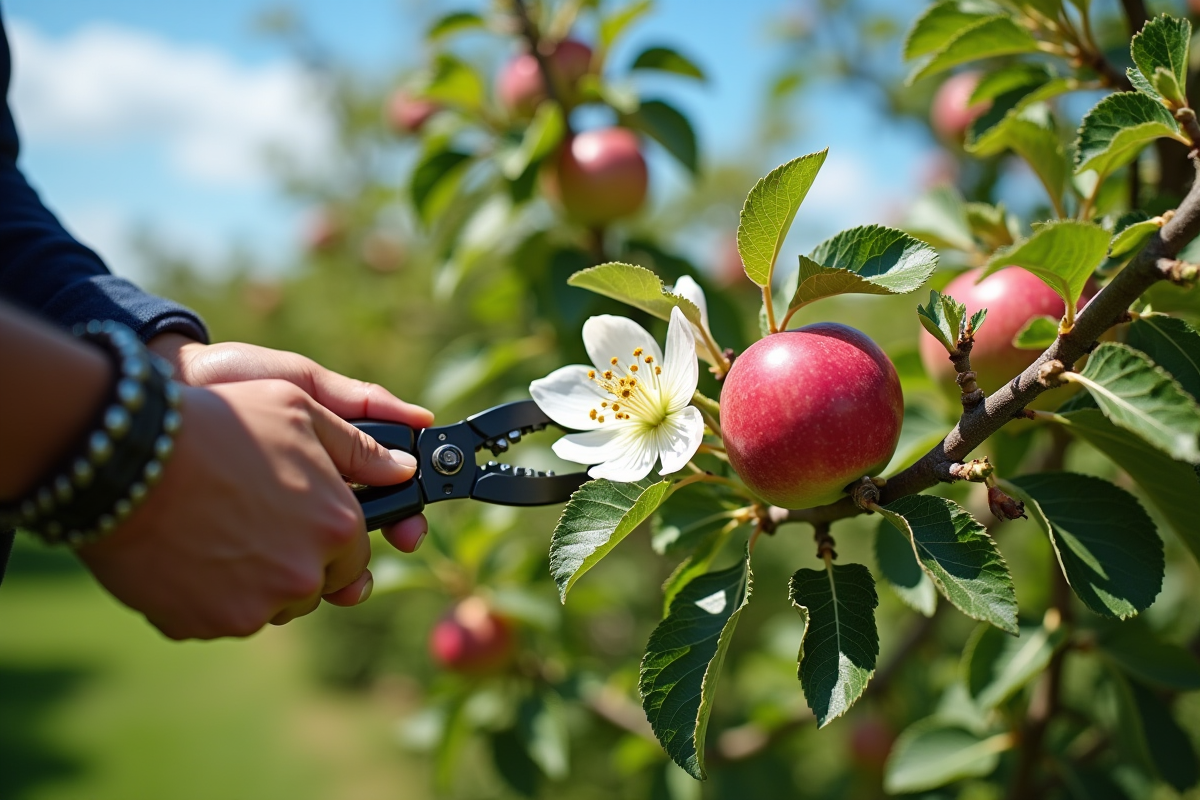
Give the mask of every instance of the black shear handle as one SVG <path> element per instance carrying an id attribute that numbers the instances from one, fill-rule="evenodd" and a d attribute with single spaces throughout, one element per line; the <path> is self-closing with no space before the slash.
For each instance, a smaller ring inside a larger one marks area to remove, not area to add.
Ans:
<path id="1" fill-rule="evenodd" d="M 415 477 L 403 483 L 391 486 L 367 487 L 354 492 L 363 509 L 367 530 L 375 530 L 419 513 L 425 508 L 425 501 L 418 481 Z M 399 449 L 416 455 L 415 434 L 412 428 L 402 424 L 371 420 L 354 420 L 350 423 L 389 449 Z"/>

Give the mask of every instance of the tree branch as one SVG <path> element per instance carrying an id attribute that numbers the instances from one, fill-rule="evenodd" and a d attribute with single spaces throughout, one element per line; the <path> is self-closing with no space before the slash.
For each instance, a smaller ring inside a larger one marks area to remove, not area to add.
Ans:
<path id="1" fill-rule="evenodd" d="M 524 0 L 512 0 L 521 30 L 532 55 L 537 63 L 548 98 L 558 104 L 562 112 L 564 139 L 569 140 L 573 134 L 569 119 L 568 110 L 558 95 L 558 90 L 546 55 L 542 52 L 541 39 Z"/>
<path id="2" fill-rule="evenodd" d="M 1196 181 L 1174 215 L 1125 268 L 1091 300 L 1079 314 L 1072 330 L 1062 335 L 1023 372 L 975 407 L 964 411 L 959 421 L 943 440 L 914 464 L 892 477 L 881 487 L 879 504 L 884 506 L 902 497 L 923 491 L 937 484 L 954 480 L 950 467 L 965 460 L 970 453 L 1011 420 L 1022 416 L 1023 409 L 1048 388 L 1039 379 L 1039 373 L 1046 362 L 1057 361 L 1069 368 L 1090 351 L 1103 333 L 1122 320 L 1130 305 L 1154 283 L 1170 277 L 1170 268 L 1179 252 L 1200 233 L 1200 181 Z M 800 510 L 770 509 L 771 518 L 780 522 L 830 522 L 862 513 L 848 497 L 829 505 Z"/>

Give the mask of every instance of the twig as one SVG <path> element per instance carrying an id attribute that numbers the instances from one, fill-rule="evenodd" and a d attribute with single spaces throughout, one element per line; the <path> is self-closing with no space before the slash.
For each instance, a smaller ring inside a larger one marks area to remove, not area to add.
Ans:
<path id="1" fill-rule="evenodd" d="M 565 140 L 569 140 L 573 135 L 567 108 L 559 96 L 555 80 L 546 57 L 541 48 L 541 42 L 539 34 L 526 5 L 525 0 L 512 0 L 521 30 L 532 55 L 536 61 L 544 84 L 547 97 L 558 105 L 562 111 L 563 121 L 563 135 Z"/>

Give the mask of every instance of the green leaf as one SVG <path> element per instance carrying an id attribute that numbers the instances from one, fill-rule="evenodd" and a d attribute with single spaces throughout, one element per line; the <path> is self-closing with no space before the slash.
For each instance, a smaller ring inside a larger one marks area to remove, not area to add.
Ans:
<path id="1" fill-rule="evenodd" d="M 1102 479 L 1074 473 L 1056 472 L 1021 476 L 1009 482 L 1026 502 L 1026 510 L 1030 517 L 1049 536 L 1067 581 L 1086 606 L 1097 614 L 1124 619 L 1148 608 L 1161 590 L 1165 567 L 1163 546 L 1152 521 L 1135 498 L 1124 490 Z"/>
<path id="2" fill-rule="evenodd" d="M 912 725 L 898 737 L 886 764 L 884 778 L 884 790 L 890 794 L 913 793 L 934 789 L 965 778 L 987 776 L 995 770 L 999 762 L 999 754 L 1013 747 L 1013 739 L 1008 733 L 982 738 L 952 723 L 944 722 L 936 718 L 927 718 Z"/>
<path id="3" fill-rule="evenodd" d="M 1146 243 L 1163 225 L 1162 217 L 1158 217 L 1131 223 L 1114 232 L 1109 251 L 1109 257 L 1114 258 L 1131 255 L 1142 248 Z"/>
<path id="4" fill-rule="evenodd" d="M 962 665 L 963 679 L 969 693 L 981 708 L 990 709 L 1001 704 L 1044 671 L 1056 650 L 1066 640 L 1066 627 L 1059 625 L 1052 632 L 1041 625 L 1023 625 L 1017 638 L 1008 636 L 990 625 L 980 625 L 965 646 Z"/>
<path id="5" fill-rule="evenodd" d="M 621 8 L 604 17 L 599 26 L 599 39 L 602 49 L 609 50 L 627 28 L 651 10 L 653 6 L 652 0 L 634 0 Z"/>
<path id="6" fill-rule="evenodd" d="M 1169 707 L 1154 692 L 1134 681 L 1126 681 L 1126 687 L 1136 713 L 1132 715 L 1135 730 L 1126 733 L 1140 736 L 1144 744 L 1144 752 L 1160 777 L 1173 788 L 1182 792 L 1195 785 L 1200 779 L 1200 765 L 1188 734 L 1175 719 Z"/>
<path id="7" fill-rule="evenodd" d="M 878 636 L 874 614 L 878 599 L 870 571 L 862 564 L 828 564 L 824 570 L 800 569 L 792 577 L 789 584 L 789 596 L 806 626 L 798 656 L 799 668 L 798 674 L 807 703 L 816 717 L 819 729 L 845 713 L 861 695 L 874 672 L 878 653 Z"/>
<path id="8" fill-rule="evenodd" d="M 482 17 L 476 13 L 464 11 L 456 11 L 444 15 L 435 21 L 429 28 L 426 34 L 426 39 L 432 42 L 437 41 L 461 32 L 485 28 L 485 23 Z"/>
<path id="9" fill-rule="evenodd" d="M 932 616 L 936 608 L 937 591 L 932 581 L 917 561 L 910 541 L 888 521 L 882 518 L 876 532 L 875 545 L 875 555 L 882 576 L 888 585 L 905 604 L 927 617 Z"/>
<path id="10" fill-rule="evenodd" d="M 904 45 L 904 59 L 909 60 L 932 53 L 943 48 L 960 32 L 971 26 L 989 18 L 996 13 L 997 9 L 989 4 L 960 2 L 960 0 L 944 0 L 928 7 L 916 21 L 908 33 Z"/>
<path id="11" fill-rule="evenodd" d="M 503 175 L 511 180 L 516 180 L 533 164 L 539 161 L 551 152 L 562 140 L 565 129 L 561 108 L 555 102 L 542 102 L 538 107 L 532 120 L 526 129 L 520 145 L 509 153 L 501 161 Z"/>
<path id="12" fill-rule="evenodd" d="M 1059 335 L 1058 328 L 1059 321 L 1050 316 L 1038 315 L 1031 318 L 1017 334 L 1012 341 L 1013 346 L 1019 349 L 1026 349 L 1043 351 L 1053 343 Z"/>
<path id="13" fill-rule="evenodd" d="M 956 352 L 960 341 L 969 336 L 974 336 L 986 318 L 987 309 L 980 309 L 968 318 L 966 306 L 935 290 L 931 290 L 928 306 L 918 306 L 918 317 L 923 327 L 933 336 L 941 342 L 948 352 L 952 354 Z"/>
<path id="14" fill-rule="evenodd" d="M 1083 409 L 1057 417 L 1073 435 L 1083 439 L 1125 470 L 1196 559 L 1200 561 L 1200 528 L 1196 525 L 1197 497 L 1200 492 L 1200 480 L 1190 465 L 1173 459 L 1138 436 L 1114 425 L 1097 409 Z"/>
<path id="15" fill-rule="evenodd" d="M 981 157 L 995 155 L 1012 146 L 1008 142 L 1007 125 L 1016 119 L 1025 118 L 1044 127 L 1049 127 L 1044 119 L 1049 116 L 1045 111 L 1029 113 L 1029 109 L 1040 106 L 1044 107 L 1044 102 L 1057 96 L 1080 88 L 1079 82 L 1074 79 L 1049 76 L 1048 71 L 1043 82 L 1018 85 L 991 100 L 991 106 L 970 125 L 964 145 L 968 152 Z M 980 93 L 980 88 L 993 89 L 1001 87 L 986 84 L 986 76 L 981 82 L 972 98 L 972 102 L 980 102 L 974 99 Z"/>
<path id="16" fill-rule="evenodd" d="M 1023 103 L 1022 108 L 1007 115 L 984 135 L 966 145 L 967 151 L 979 156 L 992 155 L 1004 149 L 1010 149 L 1019 154 L 1033 168 L 1056 207 L 1060 206 L 1069 171 L 1067 160 L 1053 117 L 1045 103 Z"/>
<path id="17" fill-rule="evenodd" d="M 919 288 L 937 268 L 938 254 L 930 246 L 901 231 L 876 225 L 847 229 L 818 245 L 808 257 L 801 256 L 798 275 L 798 284 L 789 304 L 791 308 L 799 308 L 821 298 L 850 293 L 882 295 L 907 293 Z"/>
<path id="18" fill-rule="evenodd" d="M 570 737 L 568 727 L 567 710 L 561 698 L 552 691 L 544 690 L 530 696 L 521 704 L 518 715 L 517 732 L 530 759 L 550 780 L 562 780 L 570 774 L 569 765 Z"/>
<path id="19" fill-rule="evenodd" d="M 1128 623 L 1114 626 L 1100 638 L 1099 643 L 1102 652 L 1128 674 L 1140 680 L 1169 689 L 1188 691 L 1200 689 L 1200 662 L 1186 649 L 1178 645 L 1163 641 L 1145 626 Z"/>
<path id="20" fill-rule="evenodd" d="M 973 202 L 966 204 L 966 214 L 971 233 L 985 244 L 988 253 L 1002 247 L 1012 245 L 1019 237 L 1019 223 L 1014 215 L 1008 213 L 1002 203 L 994 206 L 986 203 Z"/>
<path id="21" fill-rule="evenodd" d="M 648 478 L 636 483 L 618 483 L 603 479 L 588 481 L 574 493 L 564 509 L 552 535 L 550 554 L 550 568 L 563 602 L 575 582 L 606 555 L 655 510 L 663 500 L 671 484 L 669 480 L 656 481 Z"/>
<path id="22" fill-rule="evenodd" d="M 1076 142 L 1076 173 L 1094 169 L 1102 178 L 1132 160 L 1144 146 L 1159 138 L 1171 138 L 1190 145 L 1170 111 L 1160 103 L 1141 93 L 1125 92 L 1107 96 L 1088 112 L 1083 119 Z"/>
<path id="23" fill-rule="evenodd" d="M 968 221 L 965 203 L 960 194 L 952 186 L 942 186 L 929 191 L 919 197 L 908 212 L 903 226 L 907 232 L 936 247 L 971 252 L 977 249 Z"/>
<path id="24" fill-rule="evenodd" d="M 1186 86 L 1189 61 L 1189 45 L 1192 33 L 1191 23 L 1186 19 L 1176 18 L 1164 14 L 1146 22 L 1141 31 L 1132 38 L 1130 50 L 1133 61 L 1141 74 L 1153 84 L 1159 83 L 1155 80 L 1159 69 L 1164 70 L 1169 78 L 1168 83 L 1174 87 L 1174 97 L 1160 89 L 1158 93 L 1180 105 L 1186 105 Z"/>
<path id="25" fill-rule="evenodd" d="M 985 277 L 1006 267 L 1015 266 L 1024 268 L 1038 276 L 1064 299 L 1068 309 L 1068 318 L 1073 319 L 1073 313 L 1086 282 L 1104 258 L 1108 250 L 1109 234 L 1100 225 L 1072 220 L 1061 220 L 1047 223 L 1038 227 L 1030 238 L 1012 247 L 997 251 L 988 262 Z"/>
<path id="26" fill-rule="evenodd" d="M 707 534 L 687 557 L 683 560 L 663 583 L 663 615 L 666 616 L 674 599 L 683 588 L 698 576 L 706 573 L 740 524 L 733 520 L 725 519 L 720 527 L 709 528 Z"/>
<path id="27" fill-rule="evenodd" d="M 447 54 L 440 54 L 435 61 L 432 79 L 422 94 L 428 98 L 449 105 L 471 110 L 482 107 L 486 93 L 482 79 L 472 67 L 460 60 Z"/>
<path id="28" fill-rule="evenodd" d="M 1101 344 L 1090 356 L 1082 373 L 1067 373 L 1072 381 L 1082 384 L 1088 390 L 1099 407 L 1114 424 L 1138 435 L 1173 458 L 1200 465 L 1200 405 L 1164 370 L 1142 353 L 1126 345 L 1107 342 Z"/>
<path id="29" fill-rule="evenodd" d="M 1017 23 L 1010 14 L 1005 13 L 983 18 L 960 30 L 942 47 L 933 53 L 928 60 L 909 75 L 906 83 L 910 85 L 921 79 L 947 70 L 964 63 L 999 56 L 1035 52 L 1039 49 L 1037 41 L 1028 30 Z"/>
<path id="30" fill-rule="evenodd" d="M 530 757 L 516 729 L 510 728 L 492 733 L 490 737 L 493 764 L 497 772 L 507 785 L 519 795 L 529 798 L 535 798 L 537 794 L 538 782 L 537 766 Z"/>
<path id="31" fill-rule="evenodd" d="M 631 70 L 649 70 L 666 72 L 693 78 L 703 81 L 707 79 L 702 69 L 691 60 L 671 48 L 659 46 L 653 46 L 642 51 L 634 60 Z"/>
<path id="32" fill-rule="evenodd" d="M 1155 314 L 1138 319 L 1129 328 L 1127 342 L 1131 347 L 1144 353 L 1165 370 L 1195 399 L 1200 399 L 1200 334 L 1182 319 Z"/>
<path id="33" fill-rule="evenodd" d="M 718 530 L 734 519 L 735 513 L 745 502 L 739 503 L 732 495 L 710 485 L 701 491 L 681 491 L 673 494 L 659 506 L 654 516 L 651 540 L 652 549 L 659 555 L 675 555 L 697 546 L 713 532 Z"/>
<path id="34" fill-rule="evenodd" d="M 657 738 L 674 762 L 699 781 L 705 778 L 705 739 L 717 678 L 737 621 L 749 598 L 752 582 L 748 553 L 739 562 L 728 569 L 700 576 L 689 583 L 676 597 L 667 615 L 652 632 L 641 665 L 639 688 L 647 717 Z"/>
<path id="35" fill-rule="evenodd" d="M 410 194 L 415 208 L 422 221 L 428 224 L 443 209 L 453 193 L 453 189 L 472 158 L 470 154 L 453 150 L 433 150 L 422 157 L 413 171 L 410 181 Z"/>
<path id="36" fill-rule="evenodd" d="M 770 284 L 781 247 L 797 211 L 812 185 L 829 152 L 825 150 L 799 157 L 780 166 L 758 181 L 749 194 L 741 211 L 737 235 L 737 245 L 747 276 L 761 288 Z"/>
<path id="37" fill-rule="evenodd" d="M 929 495 L 911 495 L 895 501 L 880 511 L 881 515 L 911 540 L 918 560 L 943 596 L 970 618 L 992 624 L 1009 633 L 1017 634 L 1017 604 L 1011 576 L 1003 559 L 985 528 L 973 519 L 969 513 L 950 500 Z"/>
<path id="38" fill-rule="evenodd" d="M 643 267 L 616 262 L 610 262 L 576 272 L 566 281 L 570 286 L 579 287 L 633 306 L 664 320 L 669 320 L 672 308 L 679 307 L 687 319 L 697 325 L 703 324 L 698 307 L 688 299 L 667 291 L 661 279 L 653 272 Z"/>
<path id="39" fill-rule="evenodd" d="M 688 118 L 673 106 L 661 100 L 647 100 L 641 102 L 635 112 L 621 116 L 621 121 L 624 126 L 644 132 L 660 144 L 687 169 L 694 174 L 698 171 L 698 150 L 694 131 Z"/>

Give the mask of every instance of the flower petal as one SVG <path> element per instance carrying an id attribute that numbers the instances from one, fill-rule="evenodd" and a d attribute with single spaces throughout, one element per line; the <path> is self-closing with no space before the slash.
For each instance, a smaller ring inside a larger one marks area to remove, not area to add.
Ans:
<path id="1" fill-rule="evenodd" d="M 599 464 L 621 456 L 625 446 L 621 439 L 621 435 L 625 427 L 609 424 L 601 428 L 582 433 L 568 434 L 557 440 L 552 446 L 552 450 L 559 458 L 576 463 L 591 465 Z"/>
<path id="2" fill-rule="evenodd" d="M 656 447 L 659 451 L 662 467 L 659 474 L 666 475 L 677 472 L 684 468 L 695 454 L 703 439 L 704 424 L 700 411 L 693 406 L 689 406 L 670 416 L 656 430 Z"/>
<path id="3" fill-rule="evenodd" d="M 696 390 L 699 372 L 695 343 L 690 324 L 678 308 L 673 308 L 667 334 L 667 353 L 661 376 L 659 376 L 661 391 L 669 414 L 673 413 L 689 405 Z"/>
<path id="4" fill-rule="evenodd" d="M 633 362 L 633 350 L 641 347 L 646 354 L 652 355 L 658 363 L 662 363 L 662 354 L 658 345 L 650 334 L 642 327 L 628 318 L 611 315 L 602 315 L 589 318 L 583 325 L 582 333 L 585 347 L 590 358 L 598 370 L 612 369 L 611 358 L 616 357 L 620 360 L 621 370 Z"/>
<path id="5" fill-rule="evenodd" d="M 596 409 L 607 396 L 587 375 L 589 368 L 582 365 L 569 365 L 556 370 L 546 377 L 533 381 L 529 388 L 530 394 L 539 407 L 544 412 L 556 423 L 566 428 L 576 430 L 593 430 L 601 424 L 590 418 L 589 411 Z"/>
<path id="6" fill-rule="evenodd" d="M 588 474 L 594 478 L 604 478 L 618 482 L 635 482 L 641 480 L 650 474 L 659 455 L 654 445 L 654 435 L 641 426 L 629 424 L 617 437 L 613 443 L 621 450 L 616 457 L 592 467 Z"/>
<path id="7" fill-rule="evenodd" d="M 709 324 L 706 297 L 702 288 L 692 277 L 686 275 L 679 278 L 671 291 L 691 301 L 698 307 L 703 325 L 707 330 Z"/>

